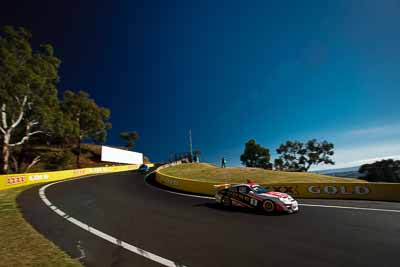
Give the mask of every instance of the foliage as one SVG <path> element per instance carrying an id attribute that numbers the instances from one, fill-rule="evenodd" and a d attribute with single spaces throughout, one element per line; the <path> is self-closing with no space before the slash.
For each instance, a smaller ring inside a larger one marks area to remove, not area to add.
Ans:
<path id="1" fill-rule="evenodd" d="M 333 147 L 334 149 L 334 144 L 327 141 L 318 142 L 316 139 L 312 139 L 304 143 L 296 141 L 287 141 L 284 145 L 282 143 L 276 151 L 279 156 L 275 161 L 275 167 L 277 170 L 296 171 L 308 171 L 312 165 L 325 164 L 334 164 L 334 163 L 331 157 L 334 155 Z"/>
<path id="2" fill-rule="evenodd" d="M 74 154 L 70 151 L 66 150 L 68 151 L 61 151 L 57 153 L 56 153 L 46 161 L 46 170 L 65 170 L 69 168 L 74 157 Z"/>
<path id="3" fill-rule="evenodd" d="M 30 169 L 29 172 L 35 172 L 52 171 L 61 170 L 76 169 L 76 163 L 75 161 L 77 152 L 76 147 L 48 146 L 47 145 L 39 146 L 31 145 L 29 149 L 26 154 L 27 160 L 29 160 L 40 155 L 41 161 Z M 101 162 L 101 146 L 94 144 L 81 144 L 80 164 L 82 168 L 85 168 L 103 166 L 109 165 L 111 163 Z M 19 173 L 24 172 L 26 166 L 26 162 L 20 169 Z M 10 165 L 13 167 L 13 164 Z"/>
<path id="4" fill-rule="evenodd" d="M 247 167 L 255 167 L 267 169 L 271 169 L 272 168 L 272 164 L 270 162 L 270 153 L 268 148 L 264 148 L 253 139 L 250 139 L 245 145 L 245 149 L 243 153 L 240 157 L 241 163 Z"/>
<path id="5" fill-rule="evenodd" d="M 16 102 L 16 98 L 22 100 L 25 95 L 28 99 L 30 112 L 24 115 L 26 121 L 34 120 L 40 122 L 40 127 L 53 135 L 58 134 L 63 127 L 59 128 L 61 112 L 57 96 L 57 89 L 55 85 L 59 80 L 58 71 L 61 61 L 55 57 L 53 47 L 49 44 L 40 45 L 39 50 L 33 50 L 30 44 L 32 35 L 28 31 L 23 28 L 16 28 L 9 26 L 3 28 L 0 38 L 0 102 L 6 104 L 10 114 L 18 114 L 19 108 Z"/>
<path id="6" fill-rule="evenodd" d="M 69 132 L 72 138 L 76 140 L 78 152 L 77 155 L 77 167 L 80 168 L 80 164 L 79 157 L 80 159 L 81 142 L 84 140 L 95 142 L 105 142 L 107 134 L 107 130 L 111 128 L 111 124 L 108 120 L 110 116 L 110 111 L 109 109 L 98 106 L 94 100 L 90 98 L 89 94 L 83 91 L 79 91 L 78 93 L 68 90 L 63 93 L 62 111 L 63 111 L 71 122 L 71 128 Z"/>
<path id="7" fill-rule="evenodd" d="M 73 136 L 81 140 L 89 140 L 95 142 L 104 142 L 106 139 L 108 129 L 111 129 L 111 124 L 108 120 L 110 116 L 110 110 L 99 106 L 97 104 L 94 100 L 90 98 L 89 94 L 83 91 L 76 93 L 67 89 L 63 94 L 62 109 L 66 115 L 71 121 L 72 130 L 70 131 Z"/>
<path id="8" fill-rule="evenodd" d="M 39 133 L 46 133 L 47 136 L 54 136 L 62 134 L 63 124 L 61 113 L 58 103 L 57 92 L 55 85 L 59 81 L 58 72 L 58 68 L 60 64 L 60 60 L 54 56 L 53 47 L 48 44 L 40 45 L 39 49 L 35 50 L 30 46 L 31 34 L 23 28 L 16 28 L 9 26 L 5 26 L 0 34 L 0 85 L 1 125 L 0 131 L 2 142 L 2 172 L 8 172 L 8 164 L 10 153 L 10 148 L 26 144 L 35 134 L 35 138 L 44 138 L 45 135 L 36 135 Z"/>
<path id="9" fill-rule="evenodd" d="M 137 140 L 139 140 L 139 134 L 137 132 L 133 131 L 131 132 L 124 132 L 120 133 L 120 138 L 126 141 L 128 143 L 124 146 L 129 150 L 132 150 L 134 147 Z"/>
<path id="10" fill-rule="evenodd" d="M 371 182 L 400 182 L 400 160 L 387 159 L 389 160 L 383 160 L 375 162 L 371 164 L 365 164 L 359 167 L 359 172 L 364 175 L 364 179 Z"/>

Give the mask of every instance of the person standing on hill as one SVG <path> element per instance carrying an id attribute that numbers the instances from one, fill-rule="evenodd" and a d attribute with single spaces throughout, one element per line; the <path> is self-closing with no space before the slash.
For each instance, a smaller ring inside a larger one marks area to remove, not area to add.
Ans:
<path id="1" fill-rule="evenodd" d="M 226 159 L 223 157 L 222 156 L 221 163 L 221 168 L 226 168 Z"/>

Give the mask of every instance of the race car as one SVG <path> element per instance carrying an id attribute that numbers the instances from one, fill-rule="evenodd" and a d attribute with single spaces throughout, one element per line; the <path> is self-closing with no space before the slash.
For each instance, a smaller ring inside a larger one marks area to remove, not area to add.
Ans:
<path id="1" fill-rule="evenodd" d="M 253 182 L 245 184 L 232 185 L 228 184 L 217 185 L 213 186 L 218 189 L 215 198 L 216 202 L 226 207 L 236 206 L 261 210 L 268 213 L 276 211 L 282 212 L 293 213 L 298 212 L 298 202 L 289 195 L 285 193 L 277 192 L 270 192 L 265 188 Z"/>
<path id="2" fill-rule="evenodd" d="M 140 166 L 138 170 L 143 173 L 147 173 L 149 170 L 149 166 L 145 164 L 144 164 L 140 165 Z"/>

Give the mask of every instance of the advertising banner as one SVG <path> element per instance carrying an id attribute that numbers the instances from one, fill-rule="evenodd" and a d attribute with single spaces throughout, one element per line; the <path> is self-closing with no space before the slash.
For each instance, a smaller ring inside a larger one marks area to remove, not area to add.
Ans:
<path id="1" fill-rule="evenodd" d="M 6 175 L 0 175 L 0 190 L 23 186 L 33 184 L 55 181 L 83 176 L 96 174 L 117 172 L 133 170 L 137 170 L 140 165 L 136 164 L 134 165 L 111 166 L 107 167 L 97 167 L 59 171 L 36 173 L 10 174 Z M 150 167 L 155 166 L 152 164 L 146 164 Z"/>
<path id="2" fill-rule="evenodd" d="M 121 149 L 118 149 L 106 146 L 102 146 L 101 149 L 101 161 L 118 163 L 129 164 L 143 164 L 143 154 L 141 153 L 129 151 Z"/>

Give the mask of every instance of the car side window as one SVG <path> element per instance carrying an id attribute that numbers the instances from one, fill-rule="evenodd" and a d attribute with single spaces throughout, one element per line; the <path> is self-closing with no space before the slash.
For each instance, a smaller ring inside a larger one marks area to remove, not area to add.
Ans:
<path id="1" fill-rule="evenodd" d="M 250 189 L 246 186 L 240 186 L 239 188 L 239 192 L 245 194 L 249 193 Z"/>
<path id="2" fill-rule="evenodd" d="M 229 188 L 229 191 L 233 192 L 237 192 L 237 187 L 233 187 Z"/>

